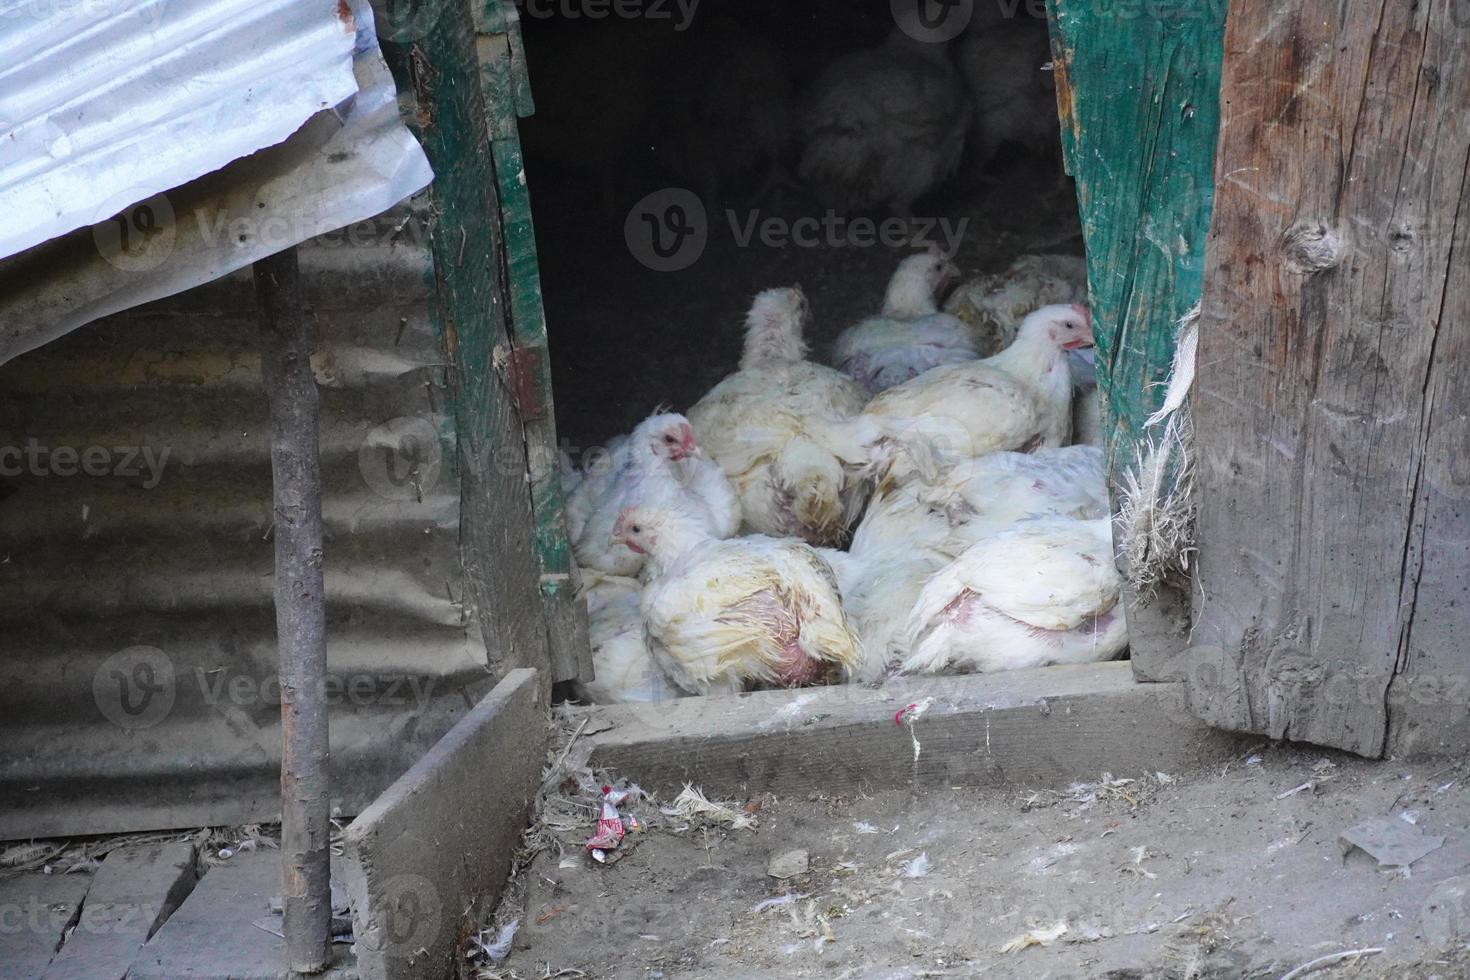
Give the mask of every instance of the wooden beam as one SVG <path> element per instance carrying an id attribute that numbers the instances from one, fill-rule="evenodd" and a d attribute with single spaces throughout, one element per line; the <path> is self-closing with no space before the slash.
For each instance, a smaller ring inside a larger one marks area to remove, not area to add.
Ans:
<path id="1" fill-rule="evenodd" d="M 436 175 L 430 190 L 435 218 L 431 241 L 438 298 L 436 324 L 444 346 L 459 449 L 462 555 L 473 608 L 482 630 L 491 668 L 498 674 L 519 667 L 540 668 L 544 682 L 550 684 L 550 653 L 539 585 L 543 573 L 535 551 L 535 522 L 527 479 L 526 434 L 517 408 L 510 306 L 505 289 L 505 248 L 496 175 L 487 149 L 491 133 L 476 53 L 476 36 L 469 0 L 394 0 L 393 7 L 413 10 L 393 21 L 415 24 L 413 43 L 391 52 L 408 74 L 416 99 L 421 139 Z"/>
<path id="2" fill-rule="evenodd" d="M 577 709 L 589 718 L 593 742 L 590 764 L 619 772 L 650 790 L 677 791 L 687 780 L 714 794 L 736 797 L 762 792 L 839 794 L 895 788 L 936 788 L 960 785 L 1059 787 L 1110 772 L 1119 776 L 1161 771 L 1178 772 L 1227 757 L 1238 747 L 1236 738 L 1211 731 L 1189 713 L 1180 684 L 1136 684 L 1126 661 L 968 676 L 895 679 L 879 689 L 853 685 Z M 898 710 L 934 698 L 911 730 L 894 722 Z"/>
<path id="3" fill-rule="evenodd" d="M 314 340 L 302 314 L 297 249 L 293 247 L 254 264 L 254 273 L 262 326 L 262 372 L 270 405 L 275 567 L 274 588 L 281 697 L 282 743 L 281 784 L 284 927 L 289 965 L 297 973 L 319 973 L 331 963 L 329 743 L 326 691 L 326 629 L 319 437 L 319 397 L 310 361 Z"/>
<path id="4" fill-rule="evenodd" d="M 1050 0 L 1054 62 L 1066 168 L 1075 178 L 1087 253 L 1111 489 L 1116 503 L 1122 476 L 1137 465 L 1138 451 L 1159 434 L 1149 431 L 1145 421 L 1160 407 L 1173 360 L 1178 321 L 1201 300 L 1205 245 L 1210 223 L 1219 110 L 1219 84 L 1225 3 L 1221 0 L 1182 0 L 1170 3 L 1100 3 L 1095 0 Z M 1130 593 L 1125 598 L 1133 666 L 1140 681 L 1178 681 L 1184 674 L 1179 655 L 1188 643 L 1190 603 L 1185 587 L 1164 586 L 1150 602 Z"/>
<path id="5" fill-rule="evenodd" d="M 1222 727 L 1335 746 L 1373 757 L 1385 752 L 1387 732 L 1429 745 L 1446 734 L 1422 730 L 1425 721 L 1455 725 L 1466 739 L 1467 709 L 1470 543 L 1463 524 L 1470 479 L 1463 466 L 1470 396 L 1454 356 L 1466 347 L 1466 175 L 1470 152 L 1470 58 L 1461 3 L 1305 0 L 1288 6 L 1243 2 L 1232 6 L 1227 33 L 1218 190 L 1208 258 L 1194 413 L 1202 506 L 1191 688 L 1207 720 Z M 1391 703 L 1390 690 L 1417 681 L 1427 682 L 1433 710 L 1409 697 Z"/>
<path id="6" fill-rule="evenodd" d="M 518 118 L 534 111 L 516 11 L 497 0 L 474 0 L 478 57 L 491 138 L 489 149 L 499 194 L 505 249 L 504 276 L 514 351 L 511 363 L 525 437 L 535 531 L 534 548 L 541 567 L 540 589 L 547 626 L 552 680 L 591 680 L 592 666 L 585 605 L 578 597 L 578 573 L 571 551 L 560 472 L 547 326 L 531 203 L 518 127 Z"/>
<path id="7" fill-rule="evenodd" d="M 548 736 L 545 720 L 548 705 L 534 671 L 523 669 L 511 672 L 444 737 L 349 826 L 345 840 L 344 879 L 352 899 L 357 967 L 363 980 L 434 980 L 457 975 L 456 961 L 466 932 L 482 924 L 504 886 L 540 785 Z"/>

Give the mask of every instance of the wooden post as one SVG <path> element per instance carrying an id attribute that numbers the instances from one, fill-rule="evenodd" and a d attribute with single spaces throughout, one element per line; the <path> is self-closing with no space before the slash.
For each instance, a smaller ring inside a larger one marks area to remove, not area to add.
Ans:
<path id="1" fill-rule="evenodd" d="M 254 272 L 261 315 L 263 377 L 270 404 L 275 558 L 274 600 L 276 609 L 282 722 L 282 887 L 285 940 L 290 968 L 299 973 L 318 973 L 330 963 L 330 802 L 328 776 L 328 716 L 324 700 L 326 656 L 318 394 L 310 363 L 312 342 L 302 314 L 297 250 L 293 247 L 255 264 Z"/>
<path id="2" fill-rule="evenodd" d="M 1079 209 L 1088 256 L 1090 293 L 1105 418 L 1109 484 L 1116 504 L 1126 475 L 1137 469 L 1139 452 L 1158 440 L 1162 426 L 1150 430 L 1146 420 L 1161 406 L 1172 366 L 1179 321 L 1201 300 L 1206 240 L 1210 226 L 1219 113 L 1219 84 L 1226 4 L 1221 0 L 1183 0 L 1173 3 L 1048 0 L 1063 147 L 1068 172 L 1076 178 Z M 1190 605 L 1187 583 L 1164 583 L 1153 596 L 1125 595 L 1133 670 L 1139 681 L 1179 681 L 1188 669 Z"/>
<path id="3" fill-rule="evenodd" d="M 1470 240 L 1470 128 L 1463 123 L 1470 98 L 1470 51 L 1463 3 L 1305 0 L 1295 4 L 1231 3 L 1226 39 L 1218 188 L 1208 256 L 1194 405 L 1201 502 L 1191 700 L 1207 721 L 1220 727 L 1334 746 L 1370 756 L 1417 751 L 1463 751 L 1470 742 L 1465 635 L 1470 628 L 1470 538 L 1464 531 L 1470 480 L 1463 465 L 1470 391 L 1463 381 L 1470 306 L 1464 271 Z"/>

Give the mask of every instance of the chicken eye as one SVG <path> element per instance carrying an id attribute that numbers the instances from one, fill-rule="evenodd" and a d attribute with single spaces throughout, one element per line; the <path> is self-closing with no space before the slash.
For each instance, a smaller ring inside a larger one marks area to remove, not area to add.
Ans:
<path id="1" fill-rule="evenodd" d="M 674 443 L 677 441 L 675 437 L 671 435 L 666 435 L 663 440 L 667 443 Z"/>
<path id="2" fill-rule="evenodd" d="M 642 531 L 642 527 L 636 524 L 631 527 L 631 531 L 636 534 L 641 533 Z"/>

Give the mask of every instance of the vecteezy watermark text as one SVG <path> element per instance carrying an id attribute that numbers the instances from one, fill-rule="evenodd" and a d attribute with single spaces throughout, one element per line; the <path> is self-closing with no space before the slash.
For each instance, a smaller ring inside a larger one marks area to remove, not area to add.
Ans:
<path id="1" fill-rule="evenodd" d="M 171 657 L 156 647 L 136 645 L 111 656 L 99 666 L 93 677 L 93 699 L 105 718 L 124 730 L 135 731 L 150 728 L 167 719 L 180 698 L 218 710 L 229 708 L 251 709 L 275 706 L 291 700 L 276 674 L 270 673 L 258 677 L 225 667 L 177 669 Z M 328 706 L 381 706 L 424 712 L 434 697 L 437 679 L 431 675 L 360 672 L 326 675 L 316 697 Z"/>
<path id="2" fill-rule="evenodd" d="M 763 217 L 759 210 L 751 212 L 743 220 L 734 210 L 727 210 L 726 216 L 737 247 L 747 248 L 755 238 L 765 247 L 780 248 L 790 245 L 802 248 L 831 247 L 869 248 L 878 246 L 893 249 L 936 247 L 951 255 L 959 248 L 970 219 L 888 217 L 880 220 L 862 216 L 850 219 L 829 209 L 821 218 L 810 216 L 789 220 L 773 216 Z"/>
<path id="3" fill-rule="evenodd" d="M 845 216 L 829 209 L 823 214 L 788 218 L 756 210 L 743 213 L 728 208 L 723 214 L 735 246 L 744 249 L 756 244 L 770 248 L 874 248 L 904 249 L 933 248 L 953 256 L 968 229 L 969 219 Z M 633 205 L 624 223 L 625 242 L 634 258 L 648 269 L 661 272 L 681 271 L 694 265 L 707 249 L 712 229 L 709 214 L 697 194 L 685 188 L 667 188 L 648 195 Z"/>
<path id="4" fill-rule="evenodd" d="M 559 18 L 569 20 L 602 20 L 612 18 L 627 20 L 675 21 L 674 30 L 683 33 L 690 27 L 702 0 L 516 0 L 516 4 L 524 16 L 539 19 Z"/>
<path id="5" fill-rule="evenodd" d="M 16 477 L 28 474 L 40 477 L 70 477 L 79 475 L 93 477 L 143 478 L 143 489 L 153 489 L 160 483 L 171 451 L 169 446 L 156 451 L 152 446 L 83 447 L 43 445 L 37 438 L 28 438 L 23 446 L 0 446 L 0 476 Z"/>

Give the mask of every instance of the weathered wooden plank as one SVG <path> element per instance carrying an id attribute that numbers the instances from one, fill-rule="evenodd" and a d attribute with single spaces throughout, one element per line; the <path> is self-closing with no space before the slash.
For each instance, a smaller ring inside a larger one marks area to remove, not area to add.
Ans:
<path id="1" fill-rule="evenodd" d="M 532 503 L 527 489 L 525 437 L 503 369 L 511 347 L 510 312 L 503 283 L 503 241 L 495 171 L 486 150 L 490 137 L 470 6 L 465 0 L 433 0 L 433 8 L 418 21 L 433 25 L 407 56 L 425 148 L 437 176 L 431 190 L 437 219 L 432 238 L 442 335 L 457 422 L 462 484 L 462 557 L 471 587 L 469 597 L 483 624 L 491 666 L 499 672 L 516 666 L 549 667 L 548 644 L 538 585 L 542 573 L 534 549 Z"/>
<path id="2" fill-rule="evenodd" d="M 1242 2 L 1231 11 L 1226 41 L 1219 179 L 1209 253 L 1194 411 L 1201 492 L 1191 697 L 1207 720 L 1223 727 L 1337 746 L 1370 756 L 1382 753 L 1389 724 L 1388 690 L 1397 670 L 1435 682 L 1470 669 L 1462 644 L 1470 614 L 1464 600 L 1468 550 L 1462 521 L 1466 478 L 1455 457 L 1464 453 L 1466 391 L 1447 356 L 1464 346 L 1464 180 L 1470 152 L 1470 76 L 1462 14 L 1450 0 L 1415 3 L 1305 1 L 1288 7 Z M 1423 712 L 1407 701 L 1395 735 L 1405 744 L 1425 741 L 1414 725 L 1430 718 L 1465 726 L 1464 690 L 1446 713 Z"/>
<path id="3" fill-rule="evenodd" d="M 1050 0 L 1055 70 L 1066 168 L 1075 178 L 1088 259 L 1090 292 L 1103 398 L 1109 474 L 1115 501 L 1122 474 L 1136 465 L 1138 448 L 1148 440 L 1145 421 L 1160 405 L 1173 358 L 1177 321 L 1200 300 L 1204 249 L 1209 227 L 1219 110 L 1219 80 L 1225 5 L 1223 0 L 1171 0 L 1159 3 L 1099 3 L 1094 0 Z M 1183 590 L 1165 587 L 1152 602 L 1130 594 L 1126 600 L 1132 660 L 1139 680 L 1164 681 L 1182 677 L 1178 653 L 1187 645 L 1189 601 Z"/>
<path id="4" fill-rule="evenodd" d="M 496 0 L 477 0 L 475 7 L 478 31 L 477 50 L 491 133 L 491 160 L 498 184 L 505 248 L 505 280 L 514 348 L 507 366 L 519 397 L 518 406 L 524 427 L 535 526 L 534 546 L 541 567 L 540 586 L 554 681 L 591 679 L 592 667 L 584 604 L 577 599 L 577 573 L 571 554 L 560 475 L 547 331 L 531 205 L 516 119 L 531 108 L 523 54 L 516 58 L 519 35 L 518 19 Z"/>
<path id="5" fill-rule="evenodd" d="M 466 930 L 483 920 L 504 885 L 539 786 L 549 732 L 545 720 L 547 705 L 533 670 L 513 671 L 418 762 L 350 825 L 345 839 L 344 878 L 352 900 L 358 967 L 364 980 L 435 980 L 455 974 L 455 954 Z"/>
<path id="6" fill-rule="evenodd" d="M 136 956 L 127 973 L 128 980 L 298 980 L 302 976 L 289 968 L 284 941 L 279 934 L 281 920 L 269 910 L 279 902 L 282 870 L 279 850 L 240 851 L 227 862 L 210 867 L 189 895 Z M 335 944 L 332 948 L 333 964 L 324 972 L 313 975 L 319 980 L 358 980 L 351 945 Z"/>
<path id="7" fill-rule="evenodd" d="M 1126 662 L 964 676 L 896 679 L 880 688 L 847 686 L 581 709 L 593 722 L 592 766 L 613 769 L 650 789 L 676 790 L 689 780 L 711 793 L 735 796 L 760 792 L 837 794 L 902 787 L 997 786 L 1062 786 L 1109 772 L 1119 775 L 1190 769 L 1227 756 L 1237 748 L 1237 738 L 1210 730 L 1188 712 L 1181 685 L 1136 683 Z M 898 710 L 934 698 L 911 730 L 894 722 Z"/>
<path id="8" fill-rule="evenodd" d="M 88 890 L 77 923 L 45 973 L 42 980 L 122 980 L 145 943 L 197 885 L 195 848 L 188 842 L 121 847 L 108 853 Z"/>
<path id="9" fill-rule="evenodd" d="M 4 976 L 18 980 L 41 980 L 57 952 L 66 931 L 76 920 L 92 878 L 84 875 L 48 875 L 29 873 L 0 879 L 0 908 L 5 911 L 4 928 L 0 928 L 0 960 Z"/>

